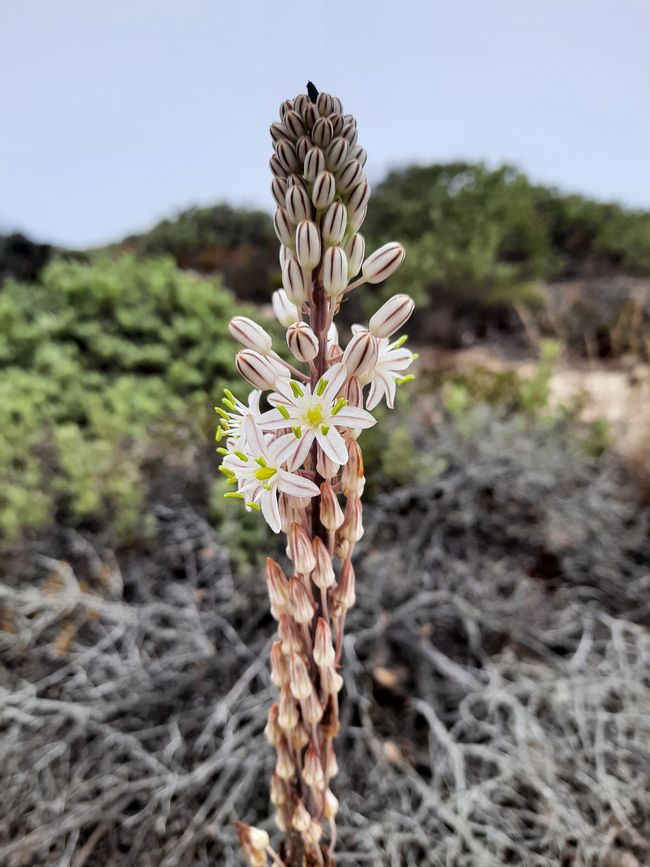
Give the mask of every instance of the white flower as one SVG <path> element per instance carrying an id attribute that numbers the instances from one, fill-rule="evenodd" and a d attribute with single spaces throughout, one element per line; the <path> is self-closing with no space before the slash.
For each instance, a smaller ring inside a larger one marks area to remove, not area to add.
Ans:
<path id="1" fill-rule="evenodd" d="M 375 419 L 364 409 L 347 406 L 344 398 L 336 398 L 346 382 L 347 372 L 345 365 L 339 363 L 331 367 L 312 389 L 293 380 L 288 381 L 278 380 L 277 391 L 269 396 L 269 402 L 276 408 L 262 414 L 259 421 L 260 427 L 267 431 L 292 430 L 293 443 L 287 443 L 288 464 L 292 469 L 302 465 L 315 440 L 326 455 L 337 464 L 345 464 L 348 459 L 347 446 L 338 428 L 363 429 L 375 425 Z"/>
<path id="2" fill-rule="evenodd" d="M 221 469 L 228 478 L 237 483 L 237 491 L 225 495 L 245 500 L 247 509 L 259 509 L 271 529 L 276 533 L 280 531 L 282 524 L 278 501 L 278 493 L 281 492 L 293 497 L 310 498 L 319 494 L 319 489 L 315 483 L 295 473 L 281 467 L 286 462 L 287 444 L 294 439 L 294 434 L 286 434 L 273 441 L 268 442 L 252 417 L 248 415 L 244 421 L 244 449 L 228 453 L 223 461 Z"/>
<path id="3" fill-rule="evenodd" d="M 366 408 L 370 410 L 374 409 L 385 395 L 387 407 L 393 409 L 397 385 L 413 379 L 413 375 L 404 375 L 403 373 L 418 356 L 402 346 L 406 338 L 405 336 L 391 343 L 388 338 L 379 338 L 379 354 L 374 368 L 366 375 L 362 381 L 364 385 L 370 383 L 370 389 L 366 401 Z"/>
<path id="4" fill-rule="evenodd" d="M 221 416 L 221 421 L 217 431 L 217 441 L 221 441 L 225 434 L 230 450 L 241 449 L 245 446 L 244 423 L 245 419 L 250 416 L 255 421 L 260 417 L 260 409 L 259 405 L 262 392 L 258 390 L 251 391 L 248 397 L 247 405 L 238 400 L 229 389 L 224 389 L 225 396 L 222 401 L 227 409 L 215 407 L 216 412 Z"/>

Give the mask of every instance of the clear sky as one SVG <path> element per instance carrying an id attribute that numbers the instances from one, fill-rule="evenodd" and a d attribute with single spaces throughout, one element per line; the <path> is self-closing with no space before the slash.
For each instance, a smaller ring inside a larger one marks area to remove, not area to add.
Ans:
<path id="1" fill-rule="evenodd" d="M 537 180 L 596 196 L 650 208 L 650 3 L 646 0 L 381 0 L 371 2 L 302 0 L 0 0 L 0 230 L 19 228 L 40 239 L 77 247 L 117 239 L 191 204 L 218 201 L 271 208 L 268 128 L 282 99 L 302 90 L 307 79 L 342 98 L 345 108 L 357 116 L 371 180 L 379 180 L 388 167 L 460 158 L 515 162 Z"/>

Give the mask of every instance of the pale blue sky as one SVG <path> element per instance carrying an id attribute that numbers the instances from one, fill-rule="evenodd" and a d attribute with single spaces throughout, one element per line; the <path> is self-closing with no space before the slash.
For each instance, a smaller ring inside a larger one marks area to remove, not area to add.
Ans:
<path id="1" fill-rule="evenodd" d="M 224 199 L 237 204 L 270 207 L 268 127 L 282 99 L 301 91 L 307 78 L 338 96 L 359 121 L 360 141 L 369 151 L 368 176 L 377 181 L 390 166 L 462 158 L 515 162 L 537 180 L 596 196 L 650 208 L 650 4 L 645 0 L 377 0 L 366 2 L 273 0 L 0 0 L 0 229 L 19 228 L 39 238 L 73 246 L 104 242 L 145 227 L 182 207 Z"/>

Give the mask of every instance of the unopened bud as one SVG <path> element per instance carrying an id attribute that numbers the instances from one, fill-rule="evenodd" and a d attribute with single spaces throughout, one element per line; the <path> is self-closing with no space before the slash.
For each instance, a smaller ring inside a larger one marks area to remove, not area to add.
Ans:
<path id="1" fill-rule="evenodd" d="M 285 803 L 287 798 L 286 788 L 284 781 L 275 774 L 272 775 L 270 790 L 270 801 L 275 806 L 279 806 Z"/>
<path id="2" fill-rule="evenodd" d="M 286 176 L 287 188 L 290 188 L 294 186 L 300 187 L 306 190 L 306 186 L 305 182 L 303 178 L 300 174 L 295 173 L 291 173 Z"/>
<path id="3" fill-rule="evenodd" d="M 315 725 L 319 723 L 323 715 L 323 709 L 315 691 L 312 688 L 311 692 L 307 698 L 301 700 L 301 710 L 304 721 L 309 725 Z"/>
<path id="4" fill-rule="evenodd" d="M 312 360 L 317 356 L 319 349 L 319 342 L 317 337 L 309 325 L 304 322 L 295 322 L 287 329 L 286 339 L 288 347 L 296 359 L 303 362 L 308 362 Z"/>
<path id="5" fill-rule="evenodd" d="M 282 645 L 282 649 L 285 654 L 300 652 L 303 648 L 303 644 L 298 625 L 295 622 L 290 616 L 284 614 L 280 616 L 278 623 L 278 632 Z"/>
<path id="6" fill-rule="evenodd" d="M 307 105 L 311 104 L 309 98 L 305 93 L 300 93 L 294 98 L 293 103 L 293 109 L 302 115 Z"/>
<path id="7" fill-rule="evenodd" d="M 240 343 L 245 347 L 252 349 L 258 352 L 262 355 L 266 355 L 272 350 L 272 340 L 269 334 L 257 323 L 245 316 L 236 316 L 229 322 L 229 330 L 231 335 Z"/>
<path id="8" fill-rule="evenodd" d="M 324 772 L 317 752 L 312 743 L 308 745 L 305 755 L 302 776 L 307 785 L 314 789 L 319 790 L 323 788 L 325 784 Z"/>
<path id="9" fill-rule="evenodd" d="M 265 853 L 265 851 L 270 844 L 270 839 L 268 833 L 261 829 L 238 822 L 236 825 L 240 844 L 249 855 L 252 854 L 247 850 L 253 850 L 257 852 Z M 260 863 L 265 864 L 266 861 Z"/>
<path id="10" fill-rule="evenodd" d="M 347 203 L 349 221 L 355 223 L 360 217 L 366 209 L 370 196 L 370 186 L 367 180 L 364 179 L 349 191 Z"/>
<path id="11" fill-rule="evenodd" d="M 332 111 L 338 114 L 343 115 L 343 107 L 341 99 L 333 95 L 331 96 L 332 104 Z"/>
<path id="12" fill-rule="evenodd" d="M 322 219 L 321 228 L 322 237 L 326 244 L 335 246 L 341 243 L 346 231 L 347 223 L 347 211 L 344 205 L 339 202 L 333 202 L 329 207 Z"/>
<path id="13" fill-rule="evenodd" d="M 316 176 L 312 191 L 312 201 L 315 207 L 320 210 L 328 207 L 333 201 L 336 195 L 336 182 L 333 174 L 328 171 L 323 171 Z"/>
<path id="14" fill-rule="evenodd" d="M 287 182 L 285 178 L 275 177 L 272 182 L 271 187 L 272 194 L 279 208 L 280 207 L 284 207 L 287 188 Z"/>
<path id="15" fill-rule="evenodd" d="M 276 747 L 277 751 L 277 757 L 275 769 L 277 776 L 283 780 L 289 780 L 293 778 L 295 774 L 295 767 L 287 746 L 285 739 L 282 737 Z"/>
<path id="16" fill-rule="evenodd" d="M 319 618 L 316 631 L 313 656 L 317 666 L 321 667 L 335 664 L 335 655 L 330 628 L 326 621 L 322 618 Z"/>
<path id="17" fill-rule="evenodd" d="M 324 92 L 320 92 L 317 98 L 316 104 L 321 116 L 326 116 L 332 113 L 334 109 L 334 98 L 329 94 Z"/>
<path id="18" fill-rule="evenodd" d="M 292 100 L 286 98 L 281 104 L 279 110 L 279 114 L 281 119 L 283 119 L 287 112 L 293 109 L 294 106 Z"/>
<path id="19" fill-rule="evenodd" d="M 312 582 L 322 590 L 326 590 L 334 583 L 335 577 L 330 553 L 320 537 L 315 537 L 312 542 L 316 562 L 316 566 L 312 575 Z"/>
<path id="20" fill-rule="evenodd" d="M 291 613 L 297 624 L 306 624 L 311 623 L 315 610 L 315 608 L 300 578 L 294 575 L 290 580 L 290 589 Z"/>
<path id="21" fill-rule="evenodd" d="M 304 176 L 308 181 L 313 183 L 318 175 L 322 172 L 326 170 L 326 163 L 325 156 L 322 150 L 317 147 L 312 147 L 306 155 L 304 162 Z"/>
<path id="22" fill-rule="evenodd" d="M 341 525 L 343 521 L 343 514 L 335 492 L 331 485 L 326 481 L 321 483 L 320 490 L 320 516 L 321 522 L 325 528 L 332 530 L 338 529 Z"/>
<path id="23" fill-rule="evenodd" d="M 298 169 L 299 165 L 295 147 L 291 142 L 284 138 L 282 141 L 278 142 L 276 150 L 276 155 L 281 166 L 282 166 L 288 174 Z"/>
<path id="24" fill-rule="evenodd" d="M 308 577 L 315 567 L 315 559 L 313 553 L 310 539 L 304 529 L 297 523 L 293 523 L 290 530 L 288 543 L 289 555 L 295 566 L 297 572 Z"/>
<path id="25" fill-rule="evenodd" d="M 311 278 L 310 273 L 307 269 L 303 268 L 296 257 L 291 257 L 286 261 L 282 271 L 282 281 L 288 300 L 298 308 L 308 299 L 311 282 Z"/>
<path id="26" fill-rule="evenodd" d="M 399 294 L 390 298 L 373 316 L 370 320 L 369 329 L 377 338 L 385 338 L 389 337 L 402 327 L 409 320 L 414 308 L 414 300 L 405 294 Z"/>
<path id="27" fill-rule="evenodd" d="M 306 130 L 302 118 L 298 112 L 294 110 L 286 112 L 283 118 L 283 124 L 289 137 L 294 141 L 297 141 L 300 137 L 305 135 Z"/>
<path id="28" fill-rule="evenodd" d="M 325 774 L 328 781 L 337 775 L 339 771 L 339 768 L 334 749 L 330 749 L 328 752 L 327 757 L 325 768 Z"/>
<path id="29" fill-rule="evenodd" d="M 340 464 L 336 463 L 320 449 L 318 449 L 317 462 L 317 472 L 321 475 L 323 479 L 329 480 L 339 472 Z M 334 346 L 328 350 L 328 360 L 332 364 L 339 363 L 342 354 L 339 348 Z"/>
<path id="30" fill-rule="evenodd" d="M 379 344 L 376 338 L 367 331 L 361 331 L 353 335 L 344 352 L 342 360 L 346 366 L 350 376 L 361 376 L 365 373 L 374 369 L 379 355 Z"/>
<path id="31" fill-rule="evenodd" d="M 321 117 L 314 125 L 311 133 L 311 137 L 315 145 L 323 149 L 327 148 L 333 139 L 334 133 L 332 123 L 325 117 Z"/>
<path id="32" fill-rule="evenodd" d="M 325 794 L 324 801 L 324 818 L 331 819 L 335 818 L 339 808 L 339 801 L 332 792 L 328 789 Z"/>
<path id="33" fill-rule="evenodd" d="M 311 816 L 301 801 L 299 802 L 294 811 L 292 822 L 292 827 L 299 832 L 304 832 L 308 830 L 311 824 Z"/>
<path id="34" fill-rule="evenodd" d="M 326 162 L 329 169 L 336 173 L 343 167 L 348 157 L 349 145 L 347 141 L 341 137 L 337 137 L 330 144 L 326 152 Z"/>
<path id="35" fill-rule="evenodd" d="M 254 387 L 261 390 L 269 390 L 275 388 L 276 380 L 278 375 L 277 371 L 268 359 L 252 349 L 244 349 L 237 353 L 235 361 L 238 372 Z"/>
<path id="36" fill-rule="evenodd" d="M 317 266 L 320 260 L 321 254 L 321 240 L 318 228 L 313 221 L 303 220 L 298 224 L 295 236 L 296 254 L 300 264 L 303 268 L 311 270 Z"/>
<path id="37" fill-rule="evenodd" d="M 366 218 L 367 214 L 367 205 L 360 210 L 356 211 L 349 216 L 349 231 L 354 232 L 358 232 Z"/>
<path id="38" fill-rule="evenodd" d="M 358 145 L 350 148 L 349 153 L 350 157 L 357 160 L 363 168 L 366 164 L 367 160 L 367 151 L 362 147 Z"/>
<path id="39" fill-rule="evenodd" d="M 301 655 L 297 653 L 292 653 L 290 660 L 290 669 L 291 677 L 290 686 L 291 692 L 295 699 L 300 700 L 305 699 L 312 693 L 313 687 L 305 663 Z"/>
<path id="40" fill-rule="evenodd" d="M 293 253 L 292 249 L 289 247 L 281 244 L 279 252 L 279 264 L 282 269 L 286 263 L 291 257 Z"/>
<path id="41" fill-rule="evenodd" d="M 349 609 L 354 606 L 356 600 L 355 591 L 355 574 L 350 559 L 345 559 L 341 569 L 340 581 L 333 594 L 334 608 L 334 612 L 337 617 L 343 615 Z"/>
<path id="42" fill-rule="evenodd" d="M 362 266 L 365 254 L 365 239 L 361 234 L 355 233 L 349 238 L 344 247 L 348 261 L 348 277 L 350 279 L 357 275 Z"/>
<path id="43" fill-rule="evenodd" d="M 338 247 L 330 247 L 326 251 L 323 257 L 323 262 L 321 272 L 321 279 L 325 293 L 329 296 L 335 298 L 342 294 L 347 286 L 348 278 L 348 267 L 347 258 L 342 248 Z"/>
<path id="44" fill-rule="evenodd" d="M 311 205 L 308 194 L 305 189 L 299 186 L 291 186 L 287 191 L 285 199 L 286 211 L 291 221 L 296 225 L 303 220 L 311 218 Z"/>
<path id="45" fill-rule="evenodd" d="M 280 141 L 285 139 L 289 136 L 287 130 L 282 123 L 274 122 L 270 127 L 270 135 L 275 145 Z"/>
<path id="46" fill-rule="evenodd" d="M 364 531 L 362 520 L 362 510 L 360 498 L 357 496 L 350 496 L 347 500 L 344 516 L 344 522 L 340 529 L 340 532 L 343 538 L 348 540 L 353 543 L 357 542 L 363 537 Z"/>
<path id="47" fill-rule="evenodd" d="M 290 679 L 288 663 L 285 655 L 282 649 L 282 644 L 279 640 L 273 643 L 271 650 L 271 680 L 276 686 L 280 687 L 289 683 Z"/>
<path id="48" fill-rule="evenodd" d="M 344 495 L 348 498 L 361 495 L 365 486 L 364 468 L 361 450 L 356 440 L 348 440 L 348 451 L 349 457 L 347 462 L 343 467 L 341 478 L 341 488 Z"/>
<path id="49" fill-rule="evenodd" d="M 356 126 L 356 123 L 352 122 L 345 123 L 340 134 L 351 146 L 355 146 L 357 142 L 357 138 L 358 134 Z"/>
<path id="50" fill-rule="evenodd" d="M 305 126 L 308 131 L 311 131 L 314 125 L 320 117 L 319 113 L 315 105 L 308 103 L 302 111 L 302 115 Z"/>
<path id="51" fill-rule="evenodd" d="M 353 376 L 348 379 L 344 388 L 344 395 L 349 405 L 361 408 L 363 408 L 363 391 L 359 379 L 355 376 Z"/>
<path id="52" fill-rule="evenodd" d="M 280 728 L 278 722 L 278 704 L 275 703 L 270 706 L 267 722 L 264 731 L 265 737 L 272 746 L 276 746 L 279 742 L 281 735 Z"/>
<path id="53" fill-rule="evenodd" d="M 274 226 L 276 234 L 282 245 L 289 247 L 293 247 L 294 243 L 294 236 L 295 228 L 285 208 L 281 207 L 277 209 L 274 219 Z"/>
<path id="54" fill-rule="evenodd" d="M 275 315 L 280 324 L 287 328 L 299 319 L 299 315 L 296 305 L 290 301 L 284 289 L 280 289 L 273 292 L 272 299 L 272 306 Z"/>
<path id="55" fill-rule="evenodd" d="M 349 160 L 341 170 L 337 179 L 337 186 L 340 192 L 346 194 L 355 186 L 361 182 L 363 178 L 363 169 L 360 163 L 355 160 Z"/>
<path id="56" fill-rule="evenodd" d="M 335 670 L 334 666 L 331 664 L 320 668 L 320 677 L 321 685 L 325 692 L 331 695 L 337 695 L 343 685 L 343 679 L 339 673 Z"/>
<path id="57" fill-rule="evenodd" d="M 344 125 L 344 121 L 342 115 L 338 113 L 332 113 L 328 119 L 332 125 L 334 137 L 338 137 L 340 134 Z"/>
<path id="58" fill-rule="evenodd" d="M 288 734 L 299 724 L 299 716 L 298 707 L 295 700 L 292 695 L 288 685 L 282 685 L 280 692 L 280 699 L 278 707 L 278 712 L 277 721 L 279 728 Z"/>
<path id="59" fill-rule="evenodd" d="M 285 178 L 287 176 L 288 172 L 284 167 L 280 161 L 276 153 L 274 153 L 271 157 L 269 161 L 269 165 L 272 172 L 275 177 Z"/>
<path id="60" fill-rule="evenodd" d="M 296 153 L 299 163 L 299 164 L 303 164 L 305 159 L 308 152 L 312 146 L 311 139 L 307 136 L 303 136 L 298 139 L 295 146 L 296 148 Z"/>

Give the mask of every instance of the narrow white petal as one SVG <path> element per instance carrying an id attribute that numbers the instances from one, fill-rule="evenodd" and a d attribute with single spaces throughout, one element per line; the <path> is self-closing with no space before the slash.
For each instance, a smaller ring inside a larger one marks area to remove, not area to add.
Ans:
<path id="1" fill-rule="evenodd" d="M 380 402 L 385 392 L 385 384 L 383 379 L 376 375 L 372 382 L 366 402 L 366 408 L 369 410 L 373 410 Z"/>
<path id="2" fill-rule="evenodd" d="M 347 369 L 344 364 L 340 363 L 331 367 L 324 375 L 328 382 L 322 396 L 323 403 L 333 402 L 343 387 L 347 378 Z"/>
<path id="3" fill-rule="evenodd" d="M 338 430 L 334 427 L 330 427 L 328 432 L 325 436 L 319 428 L 316 434 L 316 439 L 325 454 L 335 462 L 341 465 L 347 463 L 349 457 L 347 447 L 343 438 Z"/>
<path id="4" fill-rule="evenodd" d="M 289 470 L 293 471 L 301 467 L 303 464 L 308 454 L 314 440 L 314 432 L 308 429 L 298 441 L 299 445 L 293 458 L 289 466 Z"/>
<path id="5" fill-rule="evenodd" d="M 291 427 L 292 422 L 288 419 L 285 419 L 278 410 L 269 410 L 261 415 L 258 420 L 259 427 L 265 431 L 274 431 L 285 430 Z"/>
<path id="6" fill-rule="evenodd" d="M 300 444 L 300 440 L 296 438 L 294 433 L 290 432 L 279 437 L 272 446 L 273 462 L 273 466 L 279 466 L 285 464 L 290 464 Z"/>
<path id="7" fill-rule="evenodd" d="M 280 532 L 281 526 L 281 521 L 277 498 L 277 490 L 273 487 L 271 491 L 264 490 L 259 500 L 261 508 L 262 514 L 267 522 L 272 531 L 276 533 Z"/>
<path id="8" fill-rule="evenodd" d="M 339 413 L 331 418 L 331 423 L 337 426 L 350 428 L 365 429 L 373 426 L 377 422 L 368 411 L 357 407 L 349 406 L 345 406 Z"/>
<path id="9" fill-rule="evenodd" d="M 385 381 L 386 404 L 390 409 L 394 409 L 394 403 L 396 392 L 396 383 L 394 377 L 384 374 L 380 374 Z"/>
<path id="10" fill-rule="evenodd" d="M 310 498 L 319 494 L 319 488 L 311 481 L 299 475 L 282 470 L 279 471 L 278 488 L 279 490 L 289 495 L 302 498 Z"/>
<path id="11" fill-rule="evenodd" d="M 265 441 L 260 429 L 251 416 L 247 416 L 245 420 L 244 427 L 246 439 L 249 451 L 254 457 L 266 455 L 267 449 Z"/>

